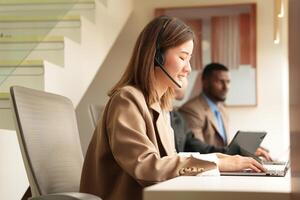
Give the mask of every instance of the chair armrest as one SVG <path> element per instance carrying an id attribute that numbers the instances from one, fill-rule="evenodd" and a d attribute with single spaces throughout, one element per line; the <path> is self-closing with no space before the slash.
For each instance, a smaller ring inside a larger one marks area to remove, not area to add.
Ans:
<path id="1" fill-rule="evenodd" d="M 40 196 L 36 197 L 29 198 L 29 200 L 103 200 L 99 197 L 91 194 L 84 193 L 68 192 L 66 193 L 60 193 L 45 195 Z"/>

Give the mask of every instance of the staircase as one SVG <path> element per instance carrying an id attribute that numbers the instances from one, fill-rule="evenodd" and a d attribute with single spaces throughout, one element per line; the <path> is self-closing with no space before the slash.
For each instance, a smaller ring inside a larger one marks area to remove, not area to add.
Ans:
<path id="1" fill-rule="evenodd" d="M 70 98 L 76 107 L 93 79 L 132 11 L 132 0 L 0 0 L 0 129 L 14 129 L 9 100 L 9 87 L 12 85 L 21 85 L 32 88 L 39 89 L 64 95 Z"/>

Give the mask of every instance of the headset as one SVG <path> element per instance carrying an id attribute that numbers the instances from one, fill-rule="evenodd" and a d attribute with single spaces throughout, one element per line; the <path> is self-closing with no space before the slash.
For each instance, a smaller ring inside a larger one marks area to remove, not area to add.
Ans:
<path id="1" fill-rule="evenodd" d="M 170 22 L 172 20 L 168 19 L 167 20 L 162 27 L 157 37 L 156 44 L 156 50 L 154 60 L 154 66 L 159 67 L 175 85 L 179 88 L 183 87 L 181 85 L 181 84 L 174 80 L 170 74 L 167 71 L 164 66 L 165 59 L 164 57 L 164 53 L 163 53 L 159 43 L 160 42 L 160 38 L 166 27 Z"/>

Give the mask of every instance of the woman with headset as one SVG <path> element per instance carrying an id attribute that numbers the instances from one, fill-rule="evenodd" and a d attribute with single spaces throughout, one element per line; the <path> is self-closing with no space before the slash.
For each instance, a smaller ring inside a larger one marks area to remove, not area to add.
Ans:
<path id="1" fill-rule="evenodd" d="M 97 195 L 106 200 L 115 199 L 122 199 L 127 200 L 142 199 L 142 191 L 143 187 L 179 176 L 184 175 L 190 176 L 200 174 L 212 169 L 217 169 L 221 171 L 235 171 L 250 168 L 256 171 L 264 171 L 263 165 L 251 158 L 236 156 L 229 156 L 222 154 L 217 154 L 217 159 L 213 162 L 198 159 L 192 156 L 184 157 L 176 153 L 173 133 L 169 124 L 168 112 L 172 109 L 171 105 L 175 88 L 180 86 L 191 70 L 189 61 L 192 55 L 194 34 L 191 29 L 180 20 L 172 17 L 163 16 L 154 19 L 147 25 L 140 34 L 135 45 L 132 56 L 125 72 L 119 81 L 108 94 L 110 98 L 105 108 L 103 116 L 96 129 L 89 145 L 82 172 L 80 191 Z"/>

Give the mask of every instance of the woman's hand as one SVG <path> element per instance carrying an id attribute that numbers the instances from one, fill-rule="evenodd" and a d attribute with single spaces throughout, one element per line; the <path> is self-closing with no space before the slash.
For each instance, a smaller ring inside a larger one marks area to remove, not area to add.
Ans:
<path id="1" fill-rule="evenodd" d="M 264 172 L 265 170 L 263 166 L 258 162 L 254 159 L 250 157 L 245 157 L 237 155 L 232 156 L 219 153 L 217 153 L 217 158 L 218 156 L 219 160 L 218 166 L 220 171 L 239 171 L 247 169 L 250 169 L 256 172 Z"/>
<path id="2" fill-rule="evenodd" d="M 258 147 L 255 153 L 256 156 L 265 158 L 267 161 L 272 161 L 272 159 L 269 154 L 267 150 L 266 149 L 262 147 Z"/>

